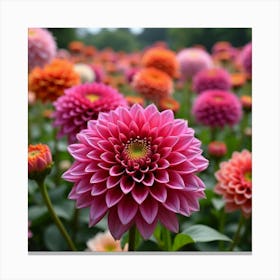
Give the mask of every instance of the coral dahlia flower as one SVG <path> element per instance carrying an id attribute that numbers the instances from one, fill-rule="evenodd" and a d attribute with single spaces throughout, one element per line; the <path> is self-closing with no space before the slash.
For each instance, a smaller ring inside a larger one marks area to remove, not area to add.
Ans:
<path id="1" fill-rule="evenodd" d="M 156 106 L 152 104 L 145 108 L 135 103 L 131 108 L 120 107 L 107 113 L 100 113 L 98 119 L 88 122 L 88 128 L 80 132 L 77 136 L 79 142 L 69 146 L 68 150 L 75 160 L 70 169 L 63 174 L 63 179 L 75 183 L 68 197 L 75 200 L 78 208 L 90 207 L 90 219 L 89 226 L 96 225 L 108 212 L 108 227 L 114 239 L 120 239 L 124 233 L 135 224 L 143 238 L 147 239 L 151 236 L 158 222 L 162 223 L 165 227 L 174 232 L 178 232 L 179 226 L 176 213 L 188 216 L 199 209 L 198 200 L 204 197 L 204 184 L 196 174 L 207 168 L 208 162 L 201 154 L 201 142 L 194 137 L 194 130 L 189 128 L 185 120 L 175 119 L 172 110 L 159 112 Z"/>
<path id="2" fill-rule="evenodd" d="M 222 195 L 225 201 L 225 210 L 228 212 L 232 212 L 236 210 L 240 209 L 245 217 L 250 217 L 252 210 L 252 157 L 251 152 L 244 150 L 241 152 L 234 152 L 231 159 L 226 162 L 222 162 L 220 165 L 220 169 L 215 174 L 215 176 L 218 181 L 218 183 L 215 187 L 214 191 L 218 194 Z"/>
<path id="3" fill-rule="evenodd" d="M 208 147 L 208 151 L 209 155 L 216 157 L 220 157 L 224 156 L 227 152 L 227 147 L 225 143 L 220 141 L 213 141 L 209 143 Z"/>
<path id="4" fill-rule="evenodd" d="M 64 90 L 80 83 L 80 79 L 79 74 L 76 73 L 72 64 L 66 60 L 60 59 L 54 59 L 51 63 L 47 65 L 42 69 L 36 67 L 29 75 L 29 90 L 34 92 L 36 96 L 36 99 L 39 99 L 43 102 L 49 101 L 53 102 L 60 96 L 64 94 Z"/>
<path id="5" fill-rule="evenodd" d="M 30 71 L 37 66 L 38 67 L 42 67 L 46 64 L 47 64 L 55 57 L 57 49 L 56 43 L 52 35 L 48 30 L 40 28 L 29 28 L 28 31 L 28 70 Z"/>
<path id="6" fill-rule="evenodd" d="M 179 65 L 176 56 L 175 52 L 172 51 L 167 49 L 161 48 L 154 48 L 147 50 L 144 54 L 142 60 L 142 65 L 145 67 L 152 67 L 160 70 L 166 73 L 171 77 L 173 78 L 178 76 Z"/>
<path id="7" fill-rule="evenodd" d="M 181 77 L 183 80 L 190 79 L 201 70 L 214 67 L 213 66 L 213 61 L 210 55 L 205 51 L 199 48 L 188 48 L 180 51 L 177 55 L 177 59 L 179 63 L 180 67 Z"/>
<path id="8" fill-rule="evenodd" d="M 114 109 L 120 106 L 127 106 L 126 100 L 122 94 L 112 87 L 99 83 L 85 83 L 85 84 L 76 86 L 66 90 L 64 95 L 62 96 L 54 103 L 55 111 L 53 115 L 54 119 L 54 126 L 59 127 L 60 129 L 58 135 L 59 138 L 67 134 L 69 143 L 73 143 L 77 141 L 76 134 L 87 127 L 87 121 L 97 119 L 99 112 L 106 112 Z"/>
<path id="9" fill-rule="evenodd" d="M 29 145 L 28 148 L 28 174 L 29 178 L 34 179 L 35 179 L 42 174 L 48 173 L 52 164 L 52 157 L 50 149 L 47 144 L 37 144 L 35 145 Z"/>
<path id="10" fill-rule="evenodd" d="M 238 123 L 242 116 L 242 109 L 241 104 L 237 96 L 232 93 L 226 91 L 218 90 L 208 90 L 201 93 L 196 99 L 193 106 L 192 111 L 196 119 L 196 121 L 204 125 L 212 127 L 223 127 L 227 125 L 232 126 Z"/>
<path id="11" fill-rule="evenodd" d="M 171 78 L 164 72 L 155 68 L 144 68 L 135 74 L 133 80 L 132 85 L 135 90 L 146 98 L 152 100 L 158 100 L 161 98 L 169 96 L 173 93 L 173 82 Z"/>
<path id="12" fill-rule="evenodd" d="M 121 245 L 120 240 L 115 240 L 112 236 L 109 231 L 107 231 L 103 233 L 99 233 L 94 237 L 87 241 L 87 246 L 90 251 L 97 252 L 117 252 L 128 251 L 128 244 L 125 244 L 124 249 L 122 249 Z"/>
<path id="13" fill-rule="evenodd" d="M 200 93 L 206 90 L 211 89 L 229 90 L 231 87 L 231 77 L 229 73 L 224 69 L 220 68 L 214 68 L 210 69 L 206 69 L 202 70 L 195 75 L 193 79 L 193 89 L 196 93 Z"/>

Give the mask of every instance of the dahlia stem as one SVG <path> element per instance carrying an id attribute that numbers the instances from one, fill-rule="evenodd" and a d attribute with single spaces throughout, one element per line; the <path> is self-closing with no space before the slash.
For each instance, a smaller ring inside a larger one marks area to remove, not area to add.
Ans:
<path id="1" fill-rule="evenodd" d="M 74 242 L 75 242 L 78 229 L 79 223 L 79 213 L 80 213 L 78 208 L 75 208 L 73 216 L 73 225 L 72 223 L 73 229 L 73 238 Z"/>
<path id="2" fill-rule="evenodd" d="M 168 230 L 164 227 L 162 227 L 162 235 L 164 246 L 164 250 L 166 251 L 170 251 L 171 249 L 171 238 L 170 231 Z"/>
<path id="3" fill-rule="evenodd" d="M 136 227 L 134 224 L 129 231 L 129 242 L 128 251 L 135 251 L 135 247 L 136 235 Z"/>
<path id="4" fill-rule="evenodd" d="M 225 219 L 226 217 L 225 212 L 223 207 L 220 214 L 220 220 L 219 231 L 222 233 L 224 233 Z M 224 250 L 224 241 L 220 241 L 219 244 L 219 250 L 222 251 Z"/>
<path id="5" fill-rule="evenodd" d="M 216 137 L 216 133 L 217 131 L 215 127 L 211 127 L 210 130 L 210 142 L 217 140 Z"/>
<path id="6" fill-rule="evenodd" d="M 55 212 L 52 204 L 50 200 L 44 180 L 40 180 L 42 181 L 37 181 L 39 188 L 45 203 L 53 220 L 58 228 L 62 235 L 65 239 L 69 247 L 72 251 L 77 251 L 77 250 L 71 238 L 68 234 L 66 230 L 61 221 Z"/>
<path id="7" fill-rule="evenodd" d="M 243 225 L 245 221 L 245 219 L 242 214 L 241 214 L 238 225 L 237 232 L 236 230 L 235 234 L 233 238 L 233 241 L 230 246 L 229 249 L 229 251 L 233 251 L 233 250 L 238 243 L 240 238 L 240 232 Z"/>

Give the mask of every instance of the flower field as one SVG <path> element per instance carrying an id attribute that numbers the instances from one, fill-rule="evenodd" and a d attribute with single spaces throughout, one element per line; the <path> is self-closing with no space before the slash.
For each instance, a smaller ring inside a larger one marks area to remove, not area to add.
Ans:
<path id="1" fill-rule="evenodd" d="M 29 28 L 28 33 L 28 235 L 28 251 L 70 251 L 93 252 L 156 251 L 161 252 L 191 251 L 214 252 L 252 252 L 252 52 L 251 33 L 241 42 L 223 40 L 218 36 L 208 43 L 179 44 L 179 39 L 194 30 L 190 29 L 176 29 L 167 34 L 177 34 L 181 36 L 136 45 L 129 50 L 125 42 L 118 47 L 95 45 L 93 36 L 92 43 L 87 43 L 90 37 L 83 36 L 70 38 L 63 46 L 61 39 L 63 34 L 56 30 L 41 28 Z M 234 31 L 229 28 L 227 33 L 243 31 Z"/>

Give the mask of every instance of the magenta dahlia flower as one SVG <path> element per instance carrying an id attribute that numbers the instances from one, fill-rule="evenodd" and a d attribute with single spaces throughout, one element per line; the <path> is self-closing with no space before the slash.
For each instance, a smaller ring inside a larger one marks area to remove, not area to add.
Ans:
<path id="1" fill-rule="evenodd" d="M 205 51 L 201 49 L 197 48 L 188 48 L 181 50 L 177 55 L 177 59 L 179 63 L 180 67 L 181 77 L 182 80 L 190 79 L 201 70 L 206 69 L 213 67 L 213 61 L 210 55 Z"/>
<path id="2" fill-rule="evenodd" d="M 232 93 L 226 91 L 218 90 L 208 90 L 201 93 L 196 99 L 193 106 L 192 112 L 196 119 L 196 121 L 207 126 L 214 127 L 223 127 L 227 125 L 232 126 L 238 123 L 242 116 L 242 109 L 241 104 L 237 96 Z"/>
<path id="3" fill-rule="evenodd" d="M 246 45 L 245 45 L 240 54 L 240 61 L 245 71 L 250 75 L 252 74 L 252 44 L 251 42 Z"/>
<path id="4" fill-rule="evenodd" d="M 68 136 L 68 142 L 73 143 L 77 141 L 76 134 L 87 127 L 87 121 L 97 119 L 99 112 L 106 112 L 114 109 L 120 106 L 127 106 L 127 102 L 123 95 L 113 88 L 101 83 L 85 83 L 85 84 L 72 87 L 66 90 L 64 95 L 57 99 L 58 100 L 54 103 L 55 111 L 53 115 L 54 119 L 54 126 L 59 127 L 58 137 Z"/>
<path id="5" fill-rule="evenodd" d="M 75 200 L 78 208 L 90 207 L 90 219 L 89 226 L 96 225 L 108 212 L 108 227 L 113 237 L 118 240 L 131 226 L 135 225 L 145 240 L 151 236 L 159 220 L 166 228 L 177 233 L 179 227 L 176 213 L 188 216 L 199 209 L 198 199 L 204 197 L 204 184 L 196 174 L 207 168 L 208 162 L 201 154 L 201 142 L 194 137 L 194 130 L 189 128 L 185 120 L 175 120 L 172 110 L 167 110 L 160 113 L 155 105 L 149 105 L 145 109 L 136 103 L 130 108 L 120 107 L 107 113 L 100 113 L 98 119 L 88 122 L 88 128 L 80 132 L 77 136 L 79 142 L 69 146 L 68 150 L 75 160 L 70 169 L 63 174 L 63 178 L 75 184 L 68 197 Z"/>
<path id="6" fill-rule="evenodd" d="M 206 90 L 211 89 L 229 90 L 231 87 L 231 77 L 229 73 L 224 69 L 220 68 L 213 68 L 211 69 L 206 69 L 202 70 L 195 75 L 193 79 L 193 90 L 198 94 Z"/>
<path id="7" fill-rule="evenodd" d="M 54 38 L 50 32 L 45 29 L 39 28 L 29 28 L 28 31 L 28 67 L 29 71 L 30 71 L 37 66 L 42 68 L 42 67 L 50 62 L 56 55 L 57 47 Z"/>

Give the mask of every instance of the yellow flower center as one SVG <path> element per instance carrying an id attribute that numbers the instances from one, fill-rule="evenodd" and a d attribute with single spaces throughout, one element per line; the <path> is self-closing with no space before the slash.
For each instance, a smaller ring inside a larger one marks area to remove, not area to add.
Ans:
<path id="1" fill-rule="evenodd" d="M 150 150 L 150 147 L 146 139 L 142 140 L 138 139 L 134 139 L 136 140 L 129 141 L 126 146 L 126 151 L 127 155 L 130 160 L 137 160 L 145 158 L 148 154 Z"/>
<path id="2" fill-rule="evenodd" d="M 39 154 L 40 154 L 41 151 L 39 150 L 34 150 L 29 152 L 28 153 L 28 158 L 32 158 L 35 157 Z"/>
<path id="3" fill-rule="evenodd" d="M 29 37 L 34 36 L 35 36 L 36 32 L 35 30 L 28 30 L 28 36 L 31 36 Z"/>
<path id="4" fill-rule="evenodd" d="M 98 100 L 98 99 L 101 97 L 97 95 L 92 93 L 88 93 L 90 94 L 85 95 L 85 99 L 86 97 L 90 102 L 94 102 Z"/>
<path id="5" fill-rule="evenodd" d="M 244 175 L 245 181 L 250 182 L 252 182 L 252 172 L 248 171 L 244 173 Z"/>
<path id="6" fill-rule="evenodd" d="M 108 252 L 112 252 L 116 250 L 116 245 L 114 244 L 106 244 L 105 247 L 105 251 Z"/>

